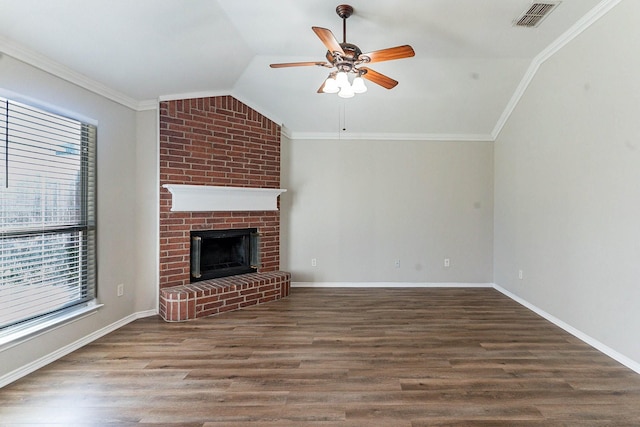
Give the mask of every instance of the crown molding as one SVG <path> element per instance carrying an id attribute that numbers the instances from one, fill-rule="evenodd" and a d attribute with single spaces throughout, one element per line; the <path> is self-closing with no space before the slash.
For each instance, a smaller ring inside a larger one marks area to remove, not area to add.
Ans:
<path id="1" fill-rule="evenodd" d="M 526 72 L 493 129 L 491 133 L 491 138 L 495 141 L 513 112 L 537 73 L 540 66 L 547 60 L 557 53 L 561 49 L 601 18 L 612 9 L 619 4 L 621 0 L 603 0 L 586 14 L 571 27 L 535 57 Z"/>
<path id="2" fill-rule="evenodd" d="M 288 138 L 294 140 L 382 140 L 405 141 L 470 141 L 493 142 L 495 138 L 490 134 L 433 134 L 411 133 L 355 133 L 333 132 L 320 132 L 316 133 L 308 132 L 294 132 L 283 127 L 282 134 Z"/>
<path id="3" fill-rule="evenodd" d="M 149 100 L 139 101 L 137 111 L 157 110 L 159 106 L 159 100 L 155 99 L 151 100 Z"/>
<path id="4" fill-rule="evenodd" d="M 231 96 L 276 123 L 281 124 L 281 134 L 291 140 L 392 140 L 396 141 L 400 140 L 405 141 L 475 141 L 492 142 L 494 140 L 491 134 L 435 134 L 391 133 L 355 133 L 333 132 L 294 132 L 289 129 L 271 114 L 263 106 L 259 106 L 243 97 L 234 91 L 201 91 L 197 92 L 193 92 L 163 95 L 159 97 L 159 101 L 169 101 L 191 99 L 221 96 Z"/>
<path id="5" fill-rule="evenodd" d="M 170 101 L 191 99 L 204 98 L 222 96 L 234 96 L 228 91 L 198 91 L 196 92 L 191 92 L 181 93 L 162 95 L 158 98 L 160 102 L 165 101 Z"/>
<path id="6" fill-rule="evenodd" d="M 288 131 L 282 124 L 283 134 L 291 139 L 302 140 L 318 139 L 329 140 L 412 140 L 435 141 L 495 141 L 543 63 L 622 1 L 620 0 L 603 0 L 544 50 L 534 58 L 507 105 L 499 118 L 490 134 L 412 134 L 392 133 L 348 134 L 340 132 L 314 133 Z M 234 91 L 204 91 L 160 96 L 157 100 L 149 100 L 139 101 L 109 87 L 25 47 L 6 37 L 0 36 L 0 53 L 5 54 L 85 89 L 111 100 L 135 111 L 157 110 L 159 101 L 163 101 L 218 96 L 232 96 L 276 123 L 283 123 L 280 119 L 261 106 L 257 106 Z"/>
<path id="7" fill-rule="evenodd" d="M 69 82 L 120 104 L 133 110 L 139 110 L 139 103 L 138 101 L 88 77 L 46 57 L 46 56 L 20 45 L 14 41 L 0 35 L 0 52 L 39 69 Z"/>
<path id="8" fill-rule="evenodd" d="M 169 101 L 191 99 L 221 96 L 231 96 L 276 123 L 281 124 L 281 132 L 283 136 L 293 140 L 371 140 L 436 141 L 494 141 L 492 134 L 435 134 L 401 133 L 355 133 L 333 132 L 294 132 L 287 128 L 274 114 L 270 114 L 267 108 L 256 104 L 248 100 L 234 91 L 201 91 L 197 92 L 193 92 L 163 95 L 159 97 L 159 101 Z"/>

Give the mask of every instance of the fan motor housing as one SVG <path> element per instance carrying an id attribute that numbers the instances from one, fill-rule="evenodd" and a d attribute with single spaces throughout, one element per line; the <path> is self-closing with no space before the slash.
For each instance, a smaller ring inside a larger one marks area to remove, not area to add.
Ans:
<path id="1" fill-rule="evenodd" d="M 357 61 L 359 57 L 362 53 L 361 49 L 357 46 L 353 44 L 349 43 L 340 43 L 340 47 L 341 46 L 345 54 L 341 59 L 346 61 L 353 62 Z M 327 60 L 333 64 L 335 63 L 337 58 L 336 59 L 331 51 L 327 51 L 326 56 Z"/>

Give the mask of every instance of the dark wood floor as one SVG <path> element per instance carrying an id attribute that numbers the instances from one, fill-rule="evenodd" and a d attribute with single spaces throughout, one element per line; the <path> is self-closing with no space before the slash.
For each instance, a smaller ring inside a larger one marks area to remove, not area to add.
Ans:
<path id="1" fill-rule="evenodd" d="M 141 319 L 0 390 L 0 425 L 62 425 L 289 426 L 565 426 L 640 426 L 640 376 L 590 347 L 492 289 L 295 289 L 287 299 L 237 312 L 181 324 L 167 324 L 156 318 Z"/>

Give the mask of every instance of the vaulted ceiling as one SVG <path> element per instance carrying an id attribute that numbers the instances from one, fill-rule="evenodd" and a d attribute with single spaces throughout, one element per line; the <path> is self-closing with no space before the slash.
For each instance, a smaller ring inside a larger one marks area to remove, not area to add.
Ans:
<path id="1" fill-rule="evenodd" d="M 514 20 L 531 6 L 531 0 L 348 0 L 356 11 L 347 21 L 347 40 L 367 52 L 409 43 L 415 49 L 415 57 L 369 65 L 400 83 L 390 91 L 367 81 L 368 92 L 345 100 L 335 95 L 315 93 L 329 72 L 323 67 L 269 68 L 271 62 L 324 61 L 326 48 L 311 29 L 312 25 L 327 28 L 342 42 L 342 21 L 335 12 L 338 2 L 334 0 L 0 0 L 0 51 L 46 69 L 64 70 L 60 73 L 73 81 L 75 75 L 86 86 L 102 87 L 135 108 L 142 108 L 152 100 L 230 94 L 282 124 L 293 137 L 324 137 L 335 135 L 454 139 L 492 139 L 509 104 L 544 53 L 568 35 L 578 32 L 582 24 L 609 0 L 564 0 L 535 28 L 514 27 Z"/>

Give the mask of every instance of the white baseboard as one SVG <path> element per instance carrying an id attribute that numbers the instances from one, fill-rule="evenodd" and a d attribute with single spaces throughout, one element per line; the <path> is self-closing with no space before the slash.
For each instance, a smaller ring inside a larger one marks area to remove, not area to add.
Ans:
<path id="1" fill-rule="evenodd" d="M 463 283 L 445 282 L 441 283 L 411 282 L 291 282 L 291 288 L 301 288 L 305 287 L 310 288 L 491 288 L 495 285 L 491 283 Z"/>
<path id="2" fill-rule="evenodd" d="M 632 370 L 640 374 L 640 363 L 633 360 L 614 350 L 597 340 L 584 333 L 543 310 L 505 289 L 495 284 L 494 283 L 493 288 L 544 318 L 587 344 L 591 346 Z"/>
<path id="3" fill-rule="evenodd" d="M 157 310 L 148 310 L 146 311 L 138 312 L 128 316 L 88 335 L 43 357 L 19 368 L 0 377 L 0 388 L 5 386 L 45 366 L 82 347 L 118 329 L 135 320 L 146 317 L 152 316 L 157 314 Z"/>
<path id="4" fill-rule="evenodd" d="M 416 283 L 394 282 L 292 282 L 290 287 L 295 288 L 381 288 L 488 288 L 495 289 L 511 299 L 527 308 L 589 345 L 632 370 L 640 374 L 640 363 L 635 361 L 612 349 L 604 344 L 564 322 L 534 305 L 503 288 L 493 283 Z"/>
<path id="5" fill-rule="evenodd" d="M 332 288 L 392 288 L 484 288 L 491 288 L 495 289 L 511 299 L 529 309 L 589 345 L 632 370 L 640 374 L 640 364 L 598 341 L 507 290 L 493 283 L 415 283 L 393 282 L 292 282 L 291 287 Z M 157 310 L 149 310 L 135 313 L 122 319 L 33 362 L 0 377 L 0 388 L 5 386 L 68 354 L 125 325 L 135 320 L 157 314 Z"/>

